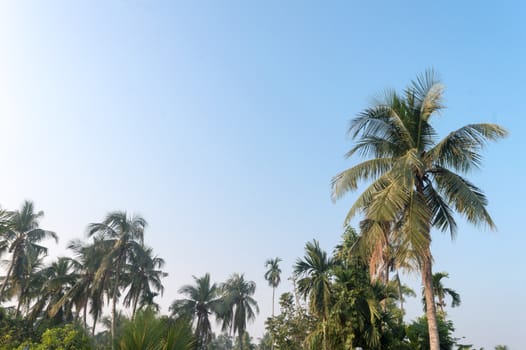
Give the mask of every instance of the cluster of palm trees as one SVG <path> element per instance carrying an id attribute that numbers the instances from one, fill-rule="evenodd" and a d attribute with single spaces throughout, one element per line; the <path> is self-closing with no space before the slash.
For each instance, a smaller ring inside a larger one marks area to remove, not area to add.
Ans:
<path id="1" fill-rule="evenodd" d="M 357 141 L 346 157 L 357 155 L 369 158 L 333 177 L 332 186 L 333 199 L 337 200 L 348 192 L 357 190 L 360 182 L 372 182 L 360 195 L 347 214 L 346 224 L 361 212 L 362 216 L 362 247 L 371 252 L 370 271 L 380 270 L 385 277 L 394 267 L 416 269 L 421 272 L 425 292 L 426 308 L 431 350 L 440 350 L 436 305 L 434 301 L 431 243 L 431 230 L 449 231 L 453 238 L 457 227 L 454 211 L 462 215 L 467 221 L 477 225 L 484 224 L 491 229 L 496 228 L 486 208 L 488 202 L 482 191 L 462 176 L 481 165 L 481 151 L 488 141 L 497 140 L 507 135 L 506 129 L 494 124 L 470 124 L 452 132 L 440 141 L 436 140 L 437 134 L 431 123 L 432 118 L 444 108 L 442 101 L 443 88 L 431 70 L 415 79 L 402 93 L 390 91 L 350 122 L 349 135 Z"/>
<path id="2" fill-rule="evenodd" d="M 198 350 L 207 349 L 212 337 L 212 323 L 210 317 L 213 315 L 223 331 L 238 335 L 239 349 L 244 350 L 243 339 L 245 335 L 247 323 L 254 320 L 259 311 L 257 303 L 253 296 L 257 287 L 254 282 L 246 280 L 243 274 L 233 273 L 223 284 L 212 283 L 208 273 L 198 278 L 194 276 L 195 285 L 185 285 L 178 291 L 187 298 L 175 300 L 170 307 L 173 316 L 182 317 L 188 317 L 194 324 Z"/>
<path id="3" fill-rule="evenodd" d="M 120 300 L 125 307 L 131 307 L 133 317 L 138 309 L 148 306 L 155 306 L 154 297 L 163 292 L 162 278 L 168 275 L 161 270 L 164 264 L 164 260 L 154 255 L 153 250 L 144 244 L 144 231 L 147 224 L 143 218 L 118 211 L 109 213 L 102 222 L 90 224 L 87 231 L 91 241 L 86 243 L 78 240 L 70 243 L 67 247 L 74 253 L 75 258 L 61 257 L 47 265 L 43 261 L 48 249 L 40 243 L 47 238 L 58 239 L 56 233 L 39 228 L 39 219 L 43 217 L 43 212 L 35 211 L 33 202 L 25 201 L 19 211 L 1 211 L 0 216 L 0 257 L 7 256 L 7 273 L 1 278 L 0 303 L 15 301 L 14 316 L 22 314 L 30 320 L 53 319 L 58 323 L 70 322 L 75 320 L 82 321 L 87 329 L 87 315 L 89 311 L 93 323 L 91 332 L 95 334 L 95 328 L 105 305 L 105 299 L 111 301 L 111 330 L 112 340 L 115 334 L 116 308 Z"/>

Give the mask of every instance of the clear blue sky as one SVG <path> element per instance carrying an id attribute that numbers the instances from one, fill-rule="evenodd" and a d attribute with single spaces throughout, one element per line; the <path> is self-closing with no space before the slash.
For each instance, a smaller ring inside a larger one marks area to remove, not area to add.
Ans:
<path id="1" fill-rule="evenodd" d="M 525 10 L 520 1 L 492 3 L 473 1 L 328 2 L 282 1 L 202 1 L 127 1 L 13 1 L 0 4 L 0 147 L 1 151 L 0 202 L 3 208 L 17 208 L 26 197 L 47 213 L 42 226 L 60 233 L 61 240 L 51 253 L 63 254 L 68 240 L 83 236 L 87 223 L 98 221 L 110 210 L 121 209 L 142 214 L 150 223 L 145 240 L 167 261 L 166 291 L 162 302 L 165 312 L 180 286 L 191 282 L 191 276 L 210 272 L 218 283 L 234 272 L 243 272 L 258 285 L 257 296 L 262 312 L 250 330 L 256 338 L 262 334 L 264 319 L 270 314 L 271 292 L 263 280 L 264 260 L 278 255 L 283 258 L 284 280 L 307 240 L 317 238 L 328 251 L 339 241 L 343 219 L 355 196 L 351 195 L 334 205 L 330 200 L 330 177 L 358 160 L 345 160 L 343 155 L 352 143 L 344 134 L 349 121 L 377 93 L 388 87 L 400 88 L 429 66 L 436 68 L 445 84 L 448 109 L 434 121 L 442 133 L 471 122 L 497 122 L 509 129 L 511 136 L 486 151 L 483 171 L 469 176 L 490 198 L 490 210 L 500 230 L 494 233 L 461 224 L 458 237 L 454 242 L 438 233 L 433 242 L 437 271 L 449 271 L 448 285 L 462 294 L 463 306 L 449 311 L 460 336 L 480 347 L 504 343 L 515 349 L 526 348 L 526 286 L 524 250 L 526 239 L 523 226 L 526 125 L 524 115 L 526 44 Z M 409 319 L 422 312 L 418 297 L 410 301 Z M 406 279 L 419 289 L 417 276 Z M 291 289 L 285 281 L 278 292 Z"/>

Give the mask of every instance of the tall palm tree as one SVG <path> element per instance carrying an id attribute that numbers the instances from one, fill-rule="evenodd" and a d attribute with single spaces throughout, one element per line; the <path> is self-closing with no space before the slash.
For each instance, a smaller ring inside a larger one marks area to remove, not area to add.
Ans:
<path id="1" fill-rule="evenodd" d="M 212 314 L 217 314 L 219 305 L 222 301 L 219 288 L 215 283 L 211 283 L 210 278 L 210 274 L 206 273 L 203 277 L 198 278 L 193 276 L 196 285 L 185 285 L 179 291 L 179 293 L 186 295 L 186 299 L 175 300 L 170 307 L 173 315 L 184 316 L 189 317 L 195 324 L 195 332 L 197 339 L 197 347 L 199 350 L 206 349 L 212 337 L 212 332 L 211 323 L 209 317 Z"/>
<path id="2" fill-rule="evenodd" d="M 134 251 L 125 269 L 126 282 L 125 284 L 129 285 L 128 292 L 123 301 L 124 306 L 128 307 L 132 305 L 132 319 L 134 318 L 138 304 L 142 307 L 152 305 L 147 305 L 148 301 L 153 300 L 153 296 L 163 293 L 164 287 L 162 284 L 162 278 L 166 277 L 168 274 L 160 270 L 164 265 L 164 260 L 157 256 L 153 256 L 153 249 L 148 247 L 142 246 L 141 248 Z"/>
<path id="3" fill-rule="evenodd" d="M 436 304 L 439 308 L 442 316 L 446 316 L 445 315 L 444 307 L 446 306 L 445 298 L 447 296 L 451 297 L 451 307 L 455 307 L 460 306 L 461 302 L 460 296 L 455 290 L 445 287 L 441 280 L 444 278 L 449 278 L 449 274 L 446 272 L 438 272 L 433 274 L 433 288 L 437 299 Z M 422 301 L 425 309 L 426 307 L 426 302 L 424 294 L 424 291 L 422 291 L 423 296 Z"/>
<path id="4" fill-rule="evenodd" d="M 227 316 L 223 318 L 223 328 L 232 327 L 233 332 L 238 334 L 238 339 L 240 347 L 240 350 L 243 350 L 243 336 L 246 330 L 247 322 L 250 322 L 254 320 L 257 313 L 259 313 L 259 309 L 256 301 L 253 297 L 257 285 L 252 281 L 246 281 L 243 274 L 234 273 L 221 287 L 223 294 L 223 304 L 228 311 L 223 314 Z"/>
<path id="5" fill-rule="evenodd" d="M 314 314 L 321 318 L 323 330 L 323 348 L 326 349 L 326 325 L 329 314 L 331 290 L 331 280 L 335 264 L 332 258 L 329 257 L 326 252 L 321 249 L 318 241 L 314 240 L 312 242 L 308 242 L 305 247 L 305 255 L 302 259 L 298 259 L 294 267 L 294 273 L 297 279 L 298 292 L 303 296 L 305 300 L 309 299 L 309 307 Z"/>
<path id="6" fill-rule="evenodd" d="M 144 218 L 137 216 L 129 216 L 126 212 L 118 211 L 109 213 L 101 223 L 94 223 L 89 225 L 88 232 L 89 236 L 97 235 L 106 244 L 111 246 L 107 255 L 104 257 L 95 277 L 97 284 L 104 278 L 110 270 L 113 277 L 111 282 L 112 286 L 111 296 L 112 304 L 112 321 L 111 326 L 112 348 L 114 350 L 116 311 L 116 306 L 119 296 L 119 290 L 122 286 L 121 279 L 123 270 L 126 264 L 134 253 L 140 250 L 144 242 L 144 230 L 147 224 Z"/>
<path id="7" fill-rule="evenodd" d="M 279 264 L 282 260 L 281 258 L 277 257 L 273 259 L 268 259 L 265 263 L 265 267 L 268 269 L 265 274 L 264 277 L 272 288 L 273 293 L 272 294 L 272 317 L 274 317 L 275 294 L 275 290 L 279 285 L 281 281 L 281 270 Z"/>
<path id="8" fill-rule="evenodd" d="M 439 113 L 444 107 L 442 103 L 443 87 L 435 77 L 433 71 L 429 71 L 420 76 L 401 94 L 394 91 L 388 92 L 383 99 L 377 100 L 373 106 L 360 113 L 351 123 L 349 134 L 358 142 L 347 154 L 347 158 L 357 154 L 369 159 L 335 176 L 332 181 L 332 196 L 335 201 L 348 192 L 356 190 L 360 181 L 372 181 L 352 206 L 346 218 L 346 223 L 361 211 L 372 222 L 396 222 L 395 234 L 404 245 L 414 250 L 425 289 L 431 350 L 439 350 L 438 329 L 432 282 L 432 256 L 430 248 L 432 227 L 450 232 L 453 237 L 456 232 L 456 223 L 453 213 L 454 209 L 473 224 L 485 224 L 492 230 L 495 226 L 486 208 L 487 199 L 481 190 L 461 176 L 481 165 L 480 152 L 488 141 L 504 137 L 508 133 L 496 124 L 470 124 L 452 132 L 440 141 L 436 142 L 436 133 L 431 124 L 431 117 Z"/>
<path id="9" fill-rule="evenodd" d="M 13 277 L 13 272 L 16 271 L 20 273 L 24 270 L 24 264 L 27 263 L 29 255 L 39 256 L 47 254 L 47 248 L 39 244 L 42 241 L 47 238 L 52 238 L 58 241 L 57 235 L 53 232 L 39 228 L 39 221 L 44 215 L 44 211 L 35 212 L 34 206 L 33 202 L 25 200 L 20 209 L 9 213 L 5 225 L 3 225 L 2 243 L 0 246 L 6 249 L 11 255 L 10 261 L 6 275 L 0 288 L 0 302 L 3 300 L 6 287 Z"/>

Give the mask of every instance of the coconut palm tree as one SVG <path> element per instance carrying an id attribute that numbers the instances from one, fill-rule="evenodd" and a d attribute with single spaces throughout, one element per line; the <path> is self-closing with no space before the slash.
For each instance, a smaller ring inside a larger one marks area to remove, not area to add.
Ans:
<path id="1" fill-rule="evenodd" d="M 309 310 L 322 319 L 323 335 L 323 348 L 326 349 L 326 325 L 329 314 L 331 290 L 331 281 L 333 270 L 335 263 L 333 259 L 328 256 L 326 252 L 321 249 L 318 241 L 314 240 L 312 242 L 308 242 L 305 247 L 305 255 L 302 259 L 298 259 L 294 267 L 294 273 L 297 279 L 297 286 L 299 294 L 303 296 L 305 300 L 309 299 Z"/>
<path id="2" fill-rule="evenodd" d="M 257 313 L 259 313 L 259 309 L 256 301 L 253 297 L 257 285 L 252 281 L 246 281 L 243 274 L 234 273 L 221 287 L 223 294 L 223 305 L 224 307 L 222 315 L 223 321 L 223 329 L 232 327 L 233 332 L 238 334 L 238 341 L 240 346 L 240 350 L 244 350 L 243 340 L 243 336 L 246 330 L 247 322 L 253 321 Z"/>
<path id="3" fill-rule="evenodd" d="M 65 297 L 71 289 L 76 284 L 78 277 L 75 271 L 75 267 L 79 263 L 68 257 L 59 257 L 58 259 L 40 271 L 40 277 L 43 281 L 37 291 L 38 295 L 38 299 L 32 309 L 31 318 L 34 319 L 44 311 L 47 316 L 55 318 L 58 322 L 73 321 L 73 308 L 75 304 L 73 299 Z M 63 302 L 57 310 L 52 313 L 51 311 L 56 304 L 64 297 L 66 302 Z"/>
<path id="4" fill-rule="evenodd" d="M 0 248 L 6 249 L 11 256 L 6 275 L 0 288 L 0 302 L 4 299 L 6 287 L 12 280 L 23 276 L 24 266 L 26 266 L 30 255 L 35 256 L 41 256 L 47 254 L 47 248 L 39 244 L 42 241 L 47 238 L 52 238 L 58 241 L 57 235 L 53 232 L 39 228 L 39 221 L 44 215 L 44 211 L 35 212 L 34 205 L 32 201 L 24 201 L 20 210 L 15 211 L 8 213 L 6 220 L 2 225 L 2 241 Z"/>
<path id="5" fill-rule="evenodd" d="M 41 298 L 39 292 L 46 279 L 43 273 L 43 269 L 44 265 L 43 261 L 43 257 L 33 250 L 29 250 L 26 254 L 23 255 L 14 268 L 11 277 L 11 281 L 6 293 L 12 296 L 16 296 L 17 302 L 15 312 L 15 317 L 20 314 L 22 306 L 24 306 L 24 311 L 27 313 L 33 300 Z"/>
<path id="6" fill-rule="evenodd" d="M 265 274 L 264 277 L 272 288 L 273 292 L 272 297 L 272 317 L 274 317 L 275 294 L 275 290 L 279 285 L 281 281 L 281 270 L 279 264 L 282 260 L 281 258 L 277 257 L 273 259 L 268 259 L 265 263 L 265 267 L 268 269 Z"/>
<path id="7" fill-rule="evenodd" d="M 83 313 L 83 320 L 84 328 L 87 329 L 87 321 L 88 303 L 91 304 L 90 311 L 93 321 L 92 334 L 94 335 L 97 322 L 102 312 L 104 294 L 109 292 L 111 279 L 111 270 L 107 270 L 96 280 L 96 275 L 100 268 L 105 256 L 109 254 L 111 247 L 107 242 L 99 238 L 94 238 L 93 243 L 86 244 L 78 240 L 72 241 L 68 246 L 76 255 L 78 260 L 72 260 L 74 272 L 77 278 L 75 283 L 61 299 L 56 302 L 48 312 L 50 317 L 54 317 L 55 315 L 65 303 L 72 302 L 78 311 L 78 317 L 82 309 Z"/>
<path id="8" fill-rule="evenodd" d="M 179 293 L 186 295 L 186 299 L 175 300 L 170 307 L 170 309 L 173 315 L 188 317 L 195 323 L 195 332 L 197 340 L 197 347 L 199 350 L 207 348 L 212 336 L 212 332 L 211 323 L 209 317 L 212 314 L 217 314 L 219 305 L 222 301 L 219 288 L 215 283 L 211 283 L 209 274 L 208 273 L 199 278 L 193 276 L 196 285 L 185 285 L 179 291 Z"/>
<path id="9" fill-rule="evenodd" d="M 433 289 L 435 293 L 435 297 L 439 300 L 436 300 L 436 304 L 439 308 L 442 316 L 446 316 L 445 315 L 444 307 L 446 306 L 445 298 L 447 296 L 451 297 L 451 307 L 455 307 L 460 306 L 461 302 L 460 296 L 454 289 L 446 288 L 442 282 L 442 278 L 449 278 L 449 274 L 446 272 L 438 272 L 433 274 Z M 425 310 L 426 306 L 426 302 L 423 289 L 422 294 L 423 295 L 422 302 Z"/>
<path id="10" fill-rule="evenodd" d="M 357 155 L 371 158 L 338 174 L 332 179 L 332 196 L 335 201 L 348 192 L 356 190 L 360 181 L 372 181 L 371 185 L 365 189 L 352 206 L 345 220 L 346 224 L 359 213 L 376 223 L 389 222 L 397 223 L 393 233 L 403 245 L 414 250 L 418 266 L 421 272 L 427 301 L 427 314 L 431 350 L 439 350 L 438 329 L 432 282 L 432 256 L 430 248 L 432 227 L 450 232 L 453 238 L 457 227 L 452 211 L 457 211 L 471 223 L 485 224 L 492 230 L 495 226 L 486 208 L 487 200 L 482 191 L 462 176 L 470 170 L 478 168 L 481 164 L 480 152 L 489 140 L 496 140 L 506 136 L 507 132 L 496 124 L 470 124 L 452 132 L 440 141 L 436 141 L 437 134 L 431 123 L 431 118 L 444 108 L 442 103 L 443 87 L 435 77 L 433 71 L 429 71 L 417 78 L 402 94 L 392 91 L 386 93 L 384 98 L 376 101 L 374 105 L 360 113 L 351 123 L 348 133 L 357 141 L 346 157 Z"/>
<path id="11" fill-rule="evenodd" d="M 112 304 L 111 312 L 112 316 L 111 332 L 112 342 L 112 349 L 114 349 L 116 312 L 116 306 L 119 296 L 119 290 L 123 287 L 121 279 L 124 268 L 132 255 L 136 252 L 140 250 L 144 242 L 144 230 L 147 224 L 143 218 L 138 216 L 129 216 L 126 212 L 118 211 L 110 212 L 102 222 L 90 224 L 88 228 L 88 235 L 92 236 L 96 235 L 106 245 L 111 246 L 107 255 L 105 255 L 97 272 L 95 277 L 95 281 L 99 288 L 102 280 L 106 280 L 105 276 L 111 273 L 112 278 L 111 282 L 112 286 L 111 296 Z"/>
<path id="12" fill-rule="evenodd" d="M 157 256 L 153 256 L 153 249 L 148 247 L 143 246 L 139 249 L 134 251 L 125 269 L 125 284 L 129 286 L 128 291 L 123 301 L 123 305 L 127 307 L 132 306 L 132 319 L 134 318 L 139 302 L 141 307 L 148 306 L 148 301 L 153 301 L 153 296 L 163 293 L 164 287 L 161 280 L 169 274 L 160 270 L 164 265 L 164 260 Z"/>

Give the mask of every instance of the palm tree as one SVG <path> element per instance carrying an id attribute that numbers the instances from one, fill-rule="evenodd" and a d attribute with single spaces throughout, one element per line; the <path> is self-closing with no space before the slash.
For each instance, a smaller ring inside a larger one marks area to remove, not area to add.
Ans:
<path id="1" fill-rule="evenodd" d="M 356 154 L 371 158 L 335 176 L 332 181 L 332 200 L 340 199 L 346 192 L 357 190 L 359 181 L 372 181 L 371 185 L 360 195 L 351 208 L 345 220 L 346 223 L 361 211 L 365 218 L 377 223 L 386 222 L 397 222 L 394 233 L 403 245 L 414 250 L 425 288 L 430 344 L 431 350 L 439 350 L 438 329 L 432 282 L 431 227 L 445 231 L 449 230 L 453 238 L 456 232 L 456 223 L 453 213 L 454 209 L 474 224 L 485 224 L 492 230 L 495 226 L 486 208 L 487 199 L 481 190 L 460 175 L 482 165 L 480 152 L 488 141 L 504 137 L 508 133 L 496 124 L 470 124 L 452 132 L 438 143 L 435 139 L 436 133 L 430 122 L 431 117 L 444 108 L 442 104 L 443 87 L 436 79 L 432 71 L 428 71 L 411 84 L 402 94 L 392 91 L 387 93 L 383 99 L 376 101 L 374 106 L 363 111 L 351 123 L 349 134 L 358 142 L 347 154 L 347 158 Z"/>
<path id="2" fill-rule="evenodd" d="M 297 279 L 298 291 L 306 300 L 308 297 L 311 311 L 322 319 L 323 333 L 323 348 L 326 349 L 326 325 L 329 314 L 331 290 L 331 281 L 333 270 L 335 264 L 332 258 L 328 257 L 327 253 L 320 248 L 318 241 L 314 240 L 306 244 L 305 251 L 306 254 L 303 259 L 298 259 L 294 267 L 294 274 Z"/>
<path id="3" fill-rule="evenodd" d="M 3 300 L 5 291 L 8 284 L 21 275 L 30 255 L 39 256 L 47 254 L 47 248 L 39 244 L 43 240 L 47 238 L 52 238 L 58 241 L 58 237 L 54 232 L 45 230 L 39 228 L 39 219 L 44 216 L 44 211 L 35 212 L 34 205 L 32 201 L 24 201 L 20 210 L 8 213 L 7 221 L 2 226 L 3 230 L 1 248 L 7 249 L 11 256 L 7 273 L 0 288 L 0 302 Z M 17 273 L 13 277 L 13 272 Z"/>
<path id="4" fill-rule="evenodd" d="M 69 298 L 65 298 L 68 293 L 76 283 L 78 278 L 75 272 L 75 266 L 79 263 L 68 257 L 60 257 L 50 265 L 40 271 L 40 275 L 43 281 L 37 291 L 38 295 L 38 299 L 32 310 L 32 320 L 45 311 L 46 315 L 55 318 L 58 322 L 72 321 L 73 317 L 73 306 L 75 306 L 74 299 Z M 54 312 L 53 307 L 63 298 L 66 300 Z"/>
<path id="5" fill-rule="evenodd" d="M 138 216 L 130 216 L 125 212 L 117 211 L 109 213 L 101 223 L 94 223 L 89 225 L 88 232 L 89 236 L 97 235 L 105 244 L 111 246 L 108 253 L 103 259 L 95 277 L 96 281 L 100 286 L 100 281 L 111 271 L 113 278 L 111 282 L 112 286 L 111 296 L 112 304 L 112 322 L 111 326 L 112 348 L 114 350 L 116 311 L 116 306 L 119 295 L 119 290 L 122 286 L 121 279 L 123 270 L 126 264 L 134 253 L 140 250 L 143 244 L 144 236 L 144 230 L 147 224 L 143 218 Z"/>
<path id="6" fill-rule="evenodd" d="M 243 336 L 246 330 L 247 322 L 253 321 L 257 313 L 259 313 L 259 309 L 256 301 L 253 297 L 257 285 L 252 281 L 246 281 L 243 274 L 234 273 L 221 287 L 223 294 L 223 304 L 227 312 L 223 312 L 223 329 L 230 327 L 232 327 L 233 332 L 238 334 L 238 339 L 240 347 L 240 350 L 243 350 Z"/>
<path id="7" fill-rule="evenodd" d="M 198 278 L 193 276 L 196 285 L 185 285 L 178 292 L 186 295 L 187 299 L 174 300 L 170 308 L 173 315 L 189 317 L 196 324 L 195 328 L 195 332 L 197 339 L 197 347 L 199 350 L 206 349 L 211 339 L 212 331 L 209 316 L 217 313 L 219 305 L 222 301 L 219 294 L 220 290 L 218 286 L 210 281 L 210 274 L 206 273 L 203 277 Z"/>
<path id="8" fill-rule="evenodd" d="M 23 255 L 14 268 L 11 277 L 11 282 L 7 290 L 9 295 L 16 295 L 17 301 L 15 316 L 20 315 L 22 305 L 27 313 L 31 303 L 34 299 L 39 299 L 39 292 L 46 279 L 43 273 L 43 257 L 39 255 L 33 250 L 29 250 L 27 254 Z"/>
<path id="9" fill-rule="evenodd" d="M 439 272 L 433 274 L 433 289 L 437 298 L 436 305 L 440 308 L 440 312 L 443 317 L 445 314 L 444 308 L 446 305 L 445 299 L 448 294 L 452 300 L 451 307 L 455 307 L 460 306 L 461 302 L 460 296 L 454 289 L 446 288 L 442 282 L 442 278 L 449 278 L 449 274 L 446 272 Z M 426 306 L 426 302 L 424 294 L 424 291 L 422 291 L 423 296 L 422 300 L 425 310 Z"/>
<path id="10" fill-rule="evenodd" d="M 95 335 L 95 328 L 103 307 L 103 295 L 108 292 L 110 287 L 110 274 L 111 270 L 107 270 L 96 280 L 97 273 L 101 267 L 104 257 L 108 255 L 111 247 L 104 240 L 95 238 L 92 244 L 86 244 L 78 240 L 70 242 L 68 248 L 74 251 L 78 260 L 72 260 L 72 264 L 75 271 L 76 281 L 75 283 L 62 298 L 55 303 L 48 312 L 50 317 L 54 317 L 55 315 L 65 303 L 73 303 L 78 311 L 77 317 L 82 309 L 83 313 L 83 320 L 84 328 L 87 329 L 87 319 L 88 303 L 91 301 L 90 313 L 93 320 L 92 335 Z"/>
<path id="11" fill-rule="evenodd" d="M 161 257 L 153 256 L 152 248 L 142 246 L 140 249 L 134 251 L 125 269 L 126 283 L 129 287 L 128 292 L 123 301 L 124 306 L 128 307 L 132 305 L 132 319 L 134 318 L 138 303 L 141 307 L 153 305 L 148 305 L 150 301 L 153 302 L 153 297 L 164 292 L 164 287 L 161 280 L 169 274 L 160 270 L 164 265 L 164 261 Z"/>
<path id="12" fill-rule="evenodd" d="M 268 269 L 265 274 L 264 277 L 272 288 L 273 289 L 272 298 L 272 317 L 274 317 L 275 294 L 275 290 L 279 285 L 281 281 L 280 277 L 281 273 L 281 268 L 280 270 L 279 264 L 282 260 L 281 258 L 277 257 L 273 259 L 268 259 L 265 263 L 265 267 Z"/>

